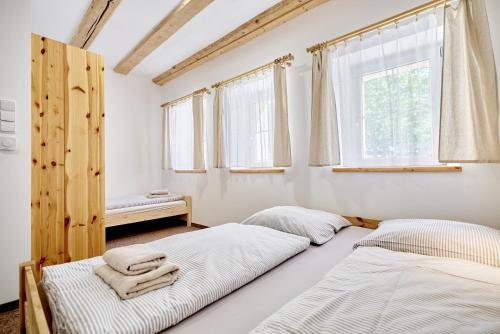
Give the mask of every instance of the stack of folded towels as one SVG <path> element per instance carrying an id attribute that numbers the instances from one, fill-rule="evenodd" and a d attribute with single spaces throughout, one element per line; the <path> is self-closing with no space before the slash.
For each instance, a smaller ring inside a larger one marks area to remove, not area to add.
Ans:
<path id="1" fill-rule="evenodd" d="M 163 252 L 155 251 L 143 244 L 134 245 L 116 248 L 109 250 L 103 255 L 103 259 L 106 263 L 94 267 L 94 272 L 113 288 L 122 299 L 129 299 L 143 294 L 172 284 L 177 278 L 179 269 L 178 265 L 167 261 L 167 255 Z"/>
<path id="2" fill-rule="evenodd" d="M 158 198 L 167 197 L 171 195 L 171 193 L 166 189 L 157 189 L 159 190 L 154 190 L 149 193 L 146 197 L 151 198 Z"/>

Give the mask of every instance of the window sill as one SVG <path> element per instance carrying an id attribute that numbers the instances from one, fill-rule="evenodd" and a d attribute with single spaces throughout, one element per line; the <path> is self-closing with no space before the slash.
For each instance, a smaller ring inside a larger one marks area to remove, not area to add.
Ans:
<path id="1" fill-rule="evenodd" d="M 185 169 L 187 170 L 181 169 L 177 169 L 176 168 L 175 173 L 205 173 L 208 171 L 205 169 Z"/>
<path id="2" fill-rule="evenodd" d="M 360 172 L 377 173 L 425 173 L 448 172 L 461 172 L 463 167 L 459 166 L 438 165 L 436 166 L 418 166 L 396 167 L 333 167 L 332 170 L 334 172 L 343 172 L 356 173 Z"/>
<path id="3" fill-rule="evenodd" d="M 230 173 L 283 173 L 285 172 L 285 168 L 277 167 L 270 167 L 268 168 L 230 168 Z"/>

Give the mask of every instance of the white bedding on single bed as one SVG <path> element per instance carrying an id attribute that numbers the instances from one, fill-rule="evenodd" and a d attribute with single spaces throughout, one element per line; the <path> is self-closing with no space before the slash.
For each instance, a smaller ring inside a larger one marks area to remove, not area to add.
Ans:
<path id="1" fill-rule="evenodd" d="M 321 280 L 327 272 L 351 253 L 354 243 L 374 230 L 353 226 L 340 230 L 333 239 L 320 246 L 312 245 L 303 252 L 286 261 L 253 281 L 203 309 L 176 325 L 163 332 L 167 334 L 247 334 L 266 318 L 288 302 Z"/>
<path id="2" fill-rule="evenodd" d="M 126 207 L 117 209 L 110 210 L 106 210 L 106 215 L 111 215 L 131 212 L 138 213 L 146 212 L 162 208 L 170 208 L 181 207 L 186 206 L 186 202 L 183 200 L 178 200 L 180 201 L 175 201 L 162 203 L 145 205 L 137 206 Z"/>
<path id="3" fill-rule="evenodd" d="M 148 205 L 164 203 L 178 201 L 183 199 L 183 195 L 172 194 L 168 196 L 162 197 L 152 198 L 148 198 L 146 194 L 140 194 L 138 195 L 133 195 L 125 196 L 109 199 L 106 202 L 106 210 L 113 210 L 126 208 L 133 207 L 139 207 Z"/>
<path id="4" fill-rule="evenodd" d="M 293 300 L 261 324 L 252 333 L 256 334 L 281 333 L 350 333 L 354 334 L 447 333 L 453 334 L 466 333 L 500 333 L 500 269 L 477 263 L 461 260 L 390 251 L 382 248 L 363 247 L 358 249 L 330 272 L 316 285 Z"/>
<path id="5" fill-rule="evenodd" d="M 92 266 L 104 263 L 100 257 L 43 268 L 43 286 L 49 302 L 54 323 L 53 329 L 58 333 L 155 333 L 172 326 L 211 303 L 228 294 L 309 247 L 309 239 L 277 231 L 264 227 L 235 224 L 227 224 L 216 227 L 172 236 L 147 244 L 152 248 L 167 252 L 169 260 L 180 265 L 179 279 L 172 285 L 129 300 L 121 300 L 115 292 L 92 271 Z"/>

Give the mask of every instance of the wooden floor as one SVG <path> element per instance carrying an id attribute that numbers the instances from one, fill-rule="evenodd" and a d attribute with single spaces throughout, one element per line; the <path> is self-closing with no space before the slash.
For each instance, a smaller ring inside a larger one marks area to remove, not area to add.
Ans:
<path id="1" fill-rule="evenodd" d="M 106 231 L 106 245 L 107 249 L 138 243 L 144 243 L 166 237 L 171 235 L 198 230 L 198 227 L 187 227 L 184 222 L 173 218 L 165 219 L 127 225 L 108 228 Z M 0 313 L 0 334 L 4 334 L 17 333 L 18 329 L 18 309 Z"/>

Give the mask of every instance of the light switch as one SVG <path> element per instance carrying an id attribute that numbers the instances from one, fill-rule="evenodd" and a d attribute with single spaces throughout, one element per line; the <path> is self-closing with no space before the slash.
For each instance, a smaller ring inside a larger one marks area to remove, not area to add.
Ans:
<path id="1" fill-rule="evenodd" d="M 15 112 L 11 111 L 6 111 L 2 110 L 1 112 L 0 110 L 0 120 L 12 122 L 15 122 Z"/>
<path id="2" fill-rule="evenodd" d="M 9 100 L 0 100 L 0 110 L 9 111 L 15 111 L 15 101 Z"/>
<path id="3" fill-rule="evenodd" d="M 15 132 L 15 122 L 1 121 L 0 122 L 0 131 L 7 132 Z"/>
<path id="4" fill-rule="evenodd" d="M 14 137 L 0 136 L 0 150 L 2 150 L 13 151 L 17 149 L 17 141 L 16 137 Z"/>

